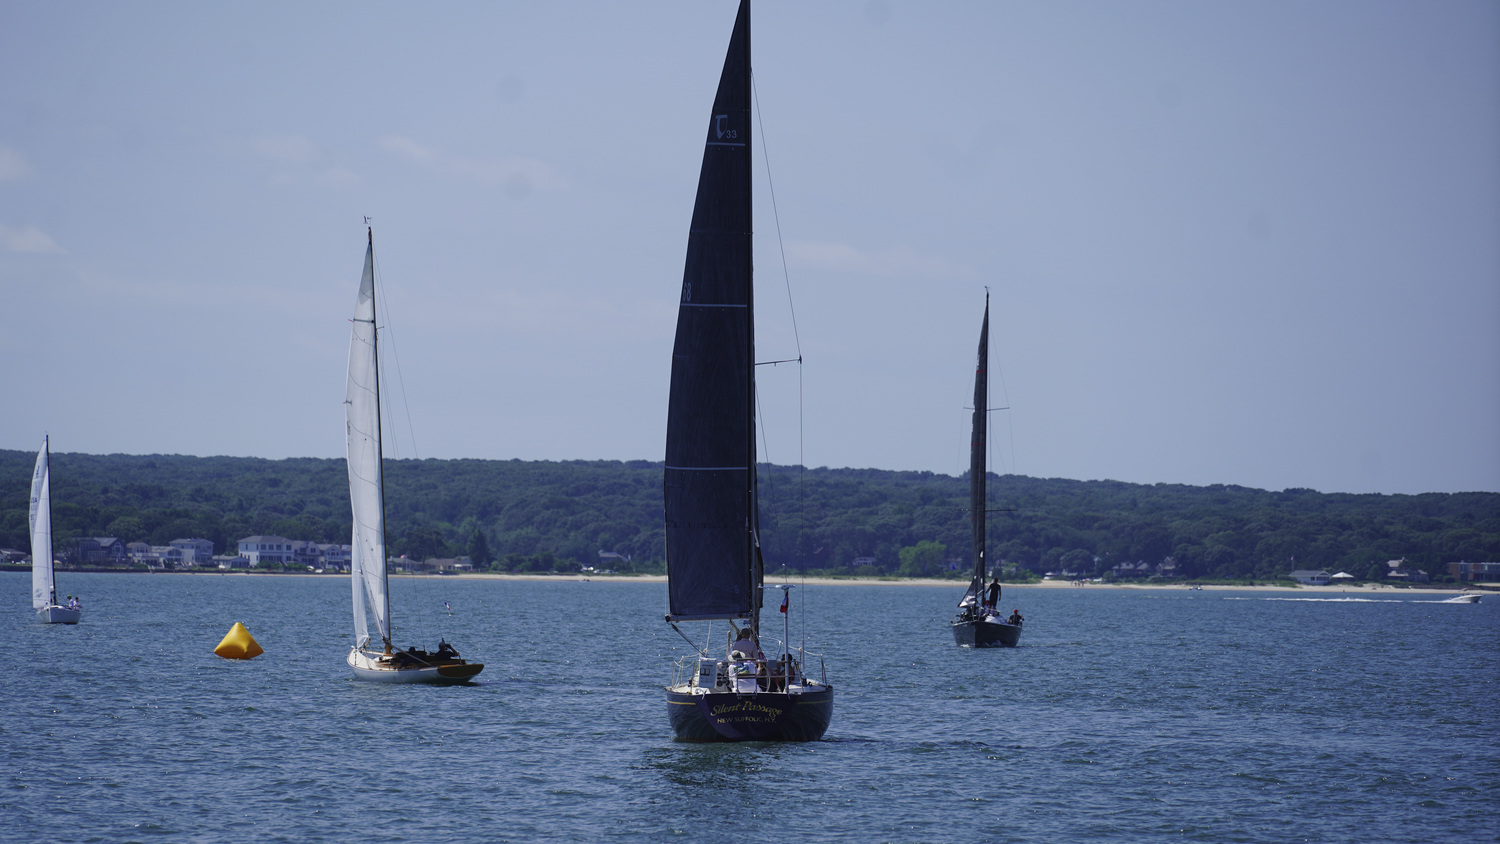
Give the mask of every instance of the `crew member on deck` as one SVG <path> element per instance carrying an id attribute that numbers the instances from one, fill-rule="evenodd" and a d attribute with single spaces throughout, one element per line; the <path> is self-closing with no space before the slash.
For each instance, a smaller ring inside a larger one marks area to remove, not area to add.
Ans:
<path id="1" fill-rule="evenodd" d="M 738 637 L 731 647 L 731 652 L 738 652 L 753 660 L 764 661 L 764 655 L 755 639 L 753 630 L 749 626 L 739 631 Z"/>
<path id="2" fill-rule="evenodd" d="M 986 609 L 992 611 L 997 607 L 999 598 L 1002 590 L 997 577 L 992 577 L 992 581 L 988 588 L 988 597 L 986 603 Z"/>
<path id="3" fill-rule="evenodd" d="M 1018 609 L 1014 609 L 1007 622 L 1012 625 L 1020 625 L 1024 622 L 1024 618 L 1020 614 Z"/>

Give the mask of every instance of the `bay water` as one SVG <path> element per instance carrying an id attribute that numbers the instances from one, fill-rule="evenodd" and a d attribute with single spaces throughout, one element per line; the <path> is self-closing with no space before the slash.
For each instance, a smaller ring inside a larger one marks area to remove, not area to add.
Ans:
<path id="1" fill-rule="evenodd" d="M 837 699 L 826 740 L 807 744 L 688 745 L 672 741 L 662 689 L 688 645 L 663 622 L 663 583 L 400 578 L 391 582 L 398 646 L 434 647 L 440 635 L 486 667 L 475 683 L 457 687 L 390 686 L 354 681 L 343 659 L 351 642 L 350 583 L 341 577 L 59 573 L 59 592 L 83 595 L 86 618 L 80 626 L 38 625 L 29 609 L 29 574 L 0 572 L 0 839 L 84 841 L 834 841 L 883 842 L 1094 841 L 1500 841 L 1500 595 L 1465 606 L 1426 594 L 1007 588 L 1002 609 L 1019 608 L 1028 619 L 1020 648 L 975 651 L 956 648 L 947 627 L 961 586 L 813 585 L 793 591 L 793 638 L 822 653 Z M 221 660 L 211 652 L 235 621 L 244 623 L 266 652 L 252 661 Z M 782 622 L 768 598 L 767 630 Z"/>

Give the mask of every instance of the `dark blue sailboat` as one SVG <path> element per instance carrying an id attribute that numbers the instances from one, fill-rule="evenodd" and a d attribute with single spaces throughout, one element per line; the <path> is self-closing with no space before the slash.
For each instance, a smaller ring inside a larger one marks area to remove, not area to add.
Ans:
<path id="1" fill-rule="evenodd" d="M 730 641 L 722 652 L 687 638 L 697 653 L 680 661 L 672 684 L 666 687 L 669 718 L 678 739 L 688 741 L 813 741 L 822 737 L 831 719 L 833 695 L 819 664 L 818 679 L 810 677 L 809 654 L 784 639 L 768 660 L 762 650 L 760 615 L 764 585 L 759 536 L 755 435 L 754 320 L 752 251 L 750 1 L 741 2 L 710 118 L 689 236 L 674 349 L 667 426 L 664 496 L 669 605 L 666 620 L 681 633 L 678 622 L 709 622 L 705 642 L 713 642 L 713 621 L 727 621 Z M 788 610 L 788 586 L 782 588 L 782 610 Z"/>
<path id="2" fill-rule="evenodd" d="M 950 625 L 957 645 L 968 647 L 1015 647 L 1022 631 L 1019 616 L 1010 621 L 1001 617 L 996 601 L 987 599 L 984 580 L 986 572 L 986 468 L 988 403 L 987 388 L 989 305 L 987 294 L 977 358 L 971 443 L 970 490 L 970 509 L 972 528 L 972 552 L 974 569 L 970 585 L 959 604 L 959 612 Z M 996 600 L 1000 596 L 997 582 L 994 587 Z"/>

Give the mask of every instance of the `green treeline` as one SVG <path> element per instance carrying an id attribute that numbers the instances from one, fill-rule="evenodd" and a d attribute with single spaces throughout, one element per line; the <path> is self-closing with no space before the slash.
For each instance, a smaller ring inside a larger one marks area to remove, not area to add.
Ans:
<path id="1" fill-rule="evenodd" d="M 1174 564 L 1177 577 L 1269 580 L 1295 569 L 1346 570 L 1362 578 L 1375 565 L 1397 558 L 1440 578 L 1448 561 L 1500 561 L 1500 493 L 1397 495 L 1326 494 L 1299 489 L 1274 492 L 1230 486 L 1199 487 L 1000 476 L 990 479 L 989 559 L 1023 577 L 1065 569 L 1090 575 L 1104 574 L 1122 563 Z M 469 556 L 479 569 L 565 571 L 588 565 L 637 572 L 663 571 L 662 465 L 654 461 L 535 461 L 387 460 L 388 533 L 391 553 L 413 557 Z M 233 553 L 236 540 L 261 533 L 319 542 L 348 543 L 351 519 L 345 463 L 337 459 L 52 454 L 54 541 L 60 554 L 79 536 L 109 536 L 161 546 L 177 538 L 210 538 L 218 553 Z M 762 545 L 769 573 L 783 566 L 824 574 L 958 576 L 970 566 L 967 484 L 963 478 L 919 472 L 762 466 Z M 0 450 L 0 548 L 28 550 L 27 516 L 33 453 Z M 621 555 L 600 560 L 599 551 Z"/>

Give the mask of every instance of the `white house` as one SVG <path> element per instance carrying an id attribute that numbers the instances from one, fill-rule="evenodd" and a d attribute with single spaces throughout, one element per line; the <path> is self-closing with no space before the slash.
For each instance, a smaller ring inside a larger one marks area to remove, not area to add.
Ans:
<path id="1" fill-rule="evenodd" d="M 181 564 L 185 566 L 207 566 L 211 564 L 214 553 L 213 542 L 207 539 L 195 538 L 173 539 L 168 545 L 181 551 Z"/>
<path id="2" fill-rule="evenodd" d="M 1330 574 L 1324 570 L 1298 570 L 1290 573 L 1290 577 L 1299 583 L 1305 585 L 1329 585 Z"/>
<path id="3" fill-rule="evenodd" d="M 248 559 L 252 567 L 259 567 L 268 563 L 290 564 L 294 562 L 294 542 L 288 538 L 272 535 L 256 535 L 239 540 L 237 544 L 238 554 Z"/>

